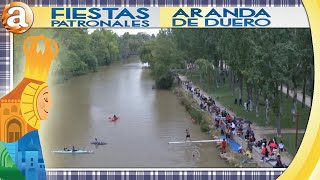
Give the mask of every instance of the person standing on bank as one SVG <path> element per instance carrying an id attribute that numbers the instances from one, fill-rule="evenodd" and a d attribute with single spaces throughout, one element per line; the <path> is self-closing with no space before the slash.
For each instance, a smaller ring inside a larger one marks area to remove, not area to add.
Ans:
<path id="1" fill-rule="evenodd" d="M 191 142 L 191 140 L 190 133 L 188 129 L 186 129 L 186 142 L 188 138 Z"/>

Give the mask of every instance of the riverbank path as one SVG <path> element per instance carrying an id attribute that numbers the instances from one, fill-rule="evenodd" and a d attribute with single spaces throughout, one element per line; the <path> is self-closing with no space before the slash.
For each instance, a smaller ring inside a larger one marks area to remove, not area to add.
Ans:
<path id="1" fill-rule="evenodd" d="M 264 138 L 266 138 L 266 134 L 276 134 L 276 129 L 271 127 L 262 127 L 253 122 L 250 127 L 254 131 L 255 135 L 255 137 L 257 140 L 261 140 Z M 281 153 L 281 159 L 284 164 L 289 165 L 292 161 L 293 157 L 289 154 L 287 152 L 285 153 Z M 238 117 L 235 112 L 234 112 L 227 108 L 217 100 L 213 97 L 212 97 L 215 101 L 215 105 L 219 107 L 221 109 L 226 109 L 226 110 L 231 116 L 235 116 Z M 281 129 L 282 133 L 295 133 L 295 129 Z M 203 90 L 192 83 L 192 88 L 196 87 L 200 89 L 201 93 L 207 97 L 210 97 L 207 92 L 203 91 Z M 178 75 L 182 82 L 183 81 L 189 81 L 188 78 L 182 75 Z M 199 99 L 195 98 L 194 98 L 199 104 L 201 103 Z M 257 151 L 260 151 L 260 149 L 256 147 L 252 147 Z M 304 130 L 300 130 L 299 133 L 304 133 Z M 270 162 L 274 167 L 275 163 L 276 162 Z M 184 87 L 183 85 L 184 90 L 189 91 Z M 256 161 L 259 161 L 259 159 L 256 159 Z"/>
<path id="2" fill-rule="evenodd" d="M 305 100 L 305 105 L 309 107 L 311 107 L 311 105 L 312 101 L 310 96 L 306 95 Z M 297 100 L 302 103 L 303 101 L 303 94 L 301 92 L 297 91 Z M 294 91 L 290 90 L 289 91 L 289 96 L 293 98 L 294 96 Z M 282 88 L 283 93 L 285 93 L 286 95 L 287 91 L 287 87 L 283 86 L 283 90 Z"/>

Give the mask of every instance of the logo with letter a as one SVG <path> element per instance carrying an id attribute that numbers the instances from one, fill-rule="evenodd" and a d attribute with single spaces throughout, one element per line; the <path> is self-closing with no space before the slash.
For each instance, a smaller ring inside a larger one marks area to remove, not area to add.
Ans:
<path id="1" fill-rule="evenodd" d="M 2 16 L 2 22 L 5 28 L 9 31 L 13 33 L 23 33 L 30 29 L 33 23 L 34 18 L 33 13 L 30 7 L 27 5 L 21 2 L 13 2 L 7 5 L 6 5 L 3 11 Z"/>

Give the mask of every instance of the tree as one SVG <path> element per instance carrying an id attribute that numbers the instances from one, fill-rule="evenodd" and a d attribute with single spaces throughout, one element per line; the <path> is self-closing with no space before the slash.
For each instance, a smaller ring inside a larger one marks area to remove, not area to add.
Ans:
<path id="1" fill-rule="evenodd" d="M 211 67 L 211 65 L 209 61 L 205 59 L 199 59 L 195 61 L 196 66 L 197 65 L 200 76 L 199 75 L 200 81 L 201 83 L 205 78 L 208 73 L 208 69 L 212 68 Z"/>
<path id="2" fill-rule="evenodd" d="M 270 123 L 269 113 L 275 114 L 276 118 L 277 134 L 281 135 L 281 120 L 283 112 L 283 95 L 282 91 L 284 86 L 293 87 L 295 94 L 293 105 L 296 109 L 296 93 L 299 88 L 302 88 L 304 100 L 308 85 L 313 88 L 313 78 L 313 74 L 312 49 L 310 39 L 310 29 L 174 29 L 161 32 L 158 36 L 166 37 L 172 37 L 177 49 L 185 63 L 195 63 L 198 67 L 196 72 L 200 75 L 199 80 L 210 85 L 214 81 L 217 89 L 225 83 L 225 78 L 230 75 L 230 85 L 232 96 L 237 88 L 239 93 L 238 98 L 244 100 L 243 96 L 244 92 L 248 95 L 246 99 L 250 102 L 250 110 L 255 106 L 257 118 L 259 115 L 259 100 L 262 95 L 264 100 L 266 125 Z M 144 59 L 155 59 L 155 54 L 154 52 L 157 47 L 156 43 L 150 43 L 154 48 L 143 48 Z"/>
<path id="3" fill-rule="evenodd" d="M 184 68 L 184 63 L 181 54 L 177 49 L 176 44 L 171 37 L 172 33 L 166 30 L 161 30 L 156 38 L 144 44 L 144 45 L 140 51 L 140 57 L 143 62 L 148 62 L 150 65 L 152 73 L 156 83 L 156 87 L 160 89 L 167 89 L 171 88 L 174 79 L 171 70 L 174 69 Z"/>

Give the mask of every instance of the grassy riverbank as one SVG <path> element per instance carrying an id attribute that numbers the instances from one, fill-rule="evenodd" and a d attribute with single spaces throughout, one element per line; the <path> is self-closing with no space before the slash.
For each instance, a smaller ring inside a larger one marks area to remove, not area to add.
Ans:
<path id="1" fill-rule="evenodd" d="M 239 89 L 235 88 L 235 96 L 232 96 L 232 91 L 228 82 L 218 88 L 213 85 L 206 83 L 200 83 L 197 75 L 193 74 L 189 74 L 188 78 L 190 78 L 195 84 L 208 93 L 212 97 L 214 98 L 226 107 L 235 113 L 238 117 L 242 117 L 255 123 L 260 126 L 264 127 L 268 126 L 269 127 L 276 128 L 276 117 L 270 108 L 269 115 L 270 123 L 266 125 L 265 112 L 264 106 L 260 105 L 259 108 L 259 117 L 256 116 L 255 108 L 253 111 L 249 112 L 244 111 L 244 106 L 235 105 L 234 102 L 235 97 L 238 97 L 238 90 Z M 290 97 L 286 98 L 286 94 L 283 94 L 283 113 L 281 119 L 281 128 L 289 128 L 294 129 L 296 125 L 292 120 L 292 116 L 291 111 L 293 99 Z M 299 129 L 306 129 L 307 124 L 309 119 L 310 108 L 306 107 L 301 109 L 301 101 L 297 105 L 299 114 Z M 285 144 L 288 150 L 289 154 L 294 156 L 296 154 L 295 147 L 295 134 L 282 133 L 281 138 Z M 298 144 L 300 145 L 304 134 L 299 134 Z M 276 137 L 276 134 L 265 135 L 267 138 Z M 243 97 L 247 97 L 247 92 L 244 86 Z M 263 104 L 263 97 L 259 97 L 259 103 Z"/>
<path id="2" fill-rule="evenodd" d="M 269 124 L 266 124 L 265 109 L 263 105 L 259 105 L 259 117 L 257 117 L 255 109 L 249 112 L 244 111 L 244 106 L 234 105 L 234 101 L 238 96 L 238 89 L 236 86 L 235 91 L 235 96 L 232 96 L 232 91 L 228 82 L 218 88 L 216 88 L 213 84 L 205 83 L 199 83 L 199 76 L 195 74 L 188 74 L 187 77 L 198 86 L 205 91 L 212 97 L 214 98 L 226 107 L 234 112 L 238 116 L 249 120 L 256 123 L 260 126 L 271 126 L 276 128 L 276 117 L 270 108 L 269 114 L 270 122 Z M 286 98 L 286 94 L 283 94 L 283 111 L 281 119 L 281 128 L 295 128 L 296 124 L 293 121 L 293 117 L 291 113 L 292 104 L 293 100 L 291 97 Z M 299 129 L 306 129 L 307 124 L 309 119 L 310 109 L 309 107 L 301 108 L 301 104 L 299 101 L 297 104 L 298 111 L 300 115 L 299 118 Z M 243 94 L 243 100 L 245 100 L 247 96 L 247 91 L 244 85 Z M 259 96 L 259 104 L 264 104 L 263 97 Z"/>
<path id="3" fill-rule="evenodd" d="M 185 90 L 180 87 L 176 86 L 173 90 L 174 93 L 179 97 L 180 103 L 184 106 L 186 110 L 195 121 L 194 122 L 200 125 L 202 132 L 207 133 L 213 138 L 219 138 L 220 136 L 220 130 L 218 129 L 211 129 L 210 130 L 209 125 L 213 120 L 209 112 L 207 111 L 202 111 L 199 107 L 198 103 L 192 98 L 190 94 L 188 94 Z M 226 161 L 233 167 L 258 167 L 257 163 L 251 161 L 248 163 L 241 164 L 247 157 L 231 150 L 229 146 L 227 148 L 227 153 L 223 154 L 220 154 L 220 158 L 224 159 Z M 216 148 L 220 153 L 220 143 L 216 143 Z"/>
<path id="4" fill-rule="evenodd" d="M 201 128 L 202 132 L 209 133 L 210 131 L 209 124 L 212 120 L 212 119 L 209 113 L 205 111 L 202 111 L 198 106 L 197 102 L 188 94 L 182 89 L 178 87 L 176 87 L 175 89 L 174 87 L 174 92 L 179 98 L 181 105 L 183 105 L 184 106 L 186 110 L 195 121 L 195 123 L 199 124 Z"/>

